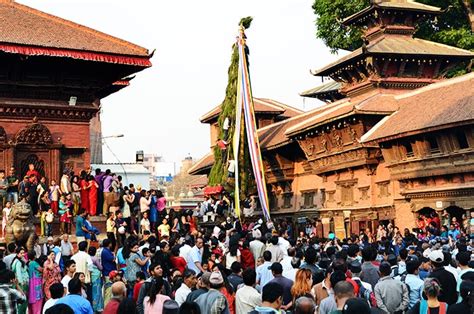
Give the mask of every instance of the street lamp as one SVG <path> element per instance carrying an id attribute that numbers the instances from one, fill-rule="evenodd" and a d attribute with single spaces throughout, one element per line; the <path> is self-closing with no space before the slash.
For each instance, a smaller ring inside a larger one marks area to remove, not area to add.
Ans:
<path id="1" fill-rule="evenodd" d="M 112 138 L 120 138 L 124 137 L 124 134 L 118 134 L 114 135 L 106 136 L 101 137 L 102 143 L 102 144 L 106 146 L 106 147 L 115 158 L 122 169 L 126 180 L 128 183 L 128 176 L 123 164 L 117 156 L 112 150 L 108 144 L 105 140 L 105 139 Z"/>

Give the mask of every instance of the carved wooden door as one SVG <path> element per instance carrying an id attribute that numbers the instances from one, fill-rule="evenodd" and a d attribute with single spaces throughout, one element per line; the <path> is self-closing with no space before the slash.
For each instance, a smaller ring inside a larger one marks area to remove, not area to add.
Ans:
<path id="1" fill-rule="evenodd" d="M 47 152 L 45 153 L 41 152 L 35 153 L 24 151 L 17 151 L 16 158 L 16 168 L 18 169 L 17 173 L 22 177 L 27 174 L 29 164 L 33 164 L 36 171 L 38 171 L 41 176 L 47 176 L 47 169 L 45 169 L 45 160 L 48 156 Z"/>

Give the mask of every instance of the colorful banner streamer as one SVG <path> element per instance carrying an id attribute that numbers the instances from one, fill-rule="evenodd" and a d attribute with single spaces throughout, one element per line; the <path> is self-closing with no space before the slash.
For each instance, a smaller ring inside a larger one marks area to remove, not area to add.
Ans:
<path id="1" fill-rule="evenodd" d="M 269 204 L 265 179 L 264 170 L 257 130 L 252 93 L 247 61 L 245 51 L 245 35 L 243 26 L 241 26 L 240 33 L 238 40 L 239 60 L 239 67 L 238 78 L 236 115 L 239 120 L 236 119 L 236 132 L 234 135 L 234 144 L 235 146 L 235 136 L 240 136 L 240 129 L 238 134 L 237 132 L 240 124 L 241 107 L 243 110 L 245 121 L 245 128 L 247 136 L 249 150 L 253 172 L 256 183 L 259 198 L 263 213 L 266 220 L 270 221 L 270 215 Z M 234 147 L 234 155 L 237 156 L 238 152 Z M 237 180 L 236 180 L 236 189 L 238 189 Z M 238 177 L 238 172 L 236 171 L 236 178 Z M 236 165 L 238 159 L 236 156 Z"/>

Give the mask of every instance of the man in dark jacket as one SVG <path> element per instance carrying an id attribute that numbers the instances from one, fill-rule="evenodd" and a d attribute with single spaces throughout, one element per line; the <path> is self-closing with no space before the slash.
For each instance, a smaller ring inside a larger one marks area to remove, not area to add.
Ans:
<path id="1" fill-rule="evenodd" d="M 429 257 L 433 269 L 428 277 L 432 278 L 436 278 L 439 282 L 441 287 L 441 291 L 438 298 L 440 302 L 445 302 L 449 305 L 456 304 L 458 296 L 456 286 L 457 288 L 457 283 L 455 278 L 453 274 L 446 270 L 443 266 L 444 256 L 442 250 L 435 250 L 430 253 L 428 257 Z"/>

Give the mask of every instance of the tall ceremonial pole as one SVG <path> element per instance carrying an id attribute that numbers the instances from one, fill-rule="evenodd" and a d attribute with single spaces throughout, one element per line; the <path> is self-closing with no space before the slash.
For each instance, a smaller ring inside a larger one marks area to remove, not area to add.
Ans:
<path id="1" fill-rule="evenodd" d="M 236 116 L 234 137 L 233 141 L 234 147 L 234 154 L 237 155 L 239 151 L 239 147 L 241 127 L 241 117 L 243 111 L 246 132 L 253 173 L 255 180 L 259 198 L 263 213 L 266 221 L 270 220 L 269 204 L 265 179 L 263 163 L 257 130 L 252 92 L 247 60 L 245 51 L 246 45 L 245 27 L 241 25 L 238 39 L 239 63 L 237 88 L 236 107 Z M 239 183 L 237 168 L 236 167 L 235 193 L 235 204 L 236 214 L 240 217 Z M 239 158 L 235 158 L 237 166 Z"/>

